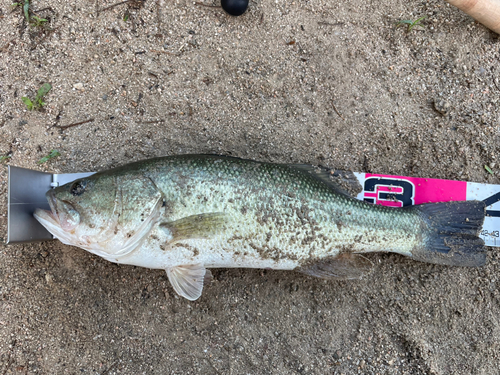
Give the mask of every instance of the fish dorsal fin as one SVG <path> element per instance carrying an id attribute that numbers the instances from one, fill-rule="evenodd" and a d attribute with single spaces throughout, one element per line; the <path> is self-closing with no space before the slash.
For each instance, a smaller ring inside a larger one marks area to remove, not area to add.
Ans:
<path id="1" fill-rule="evenodd" d="M 209 238 L 214 235 L 221 232 L 225 229 L 228 222 L 228 215 L 218 212 L 214 212 L 210 213 L 206 213 L 188 216 L 175 221 L 160 223 L 160 227 L 174 242 L 182 240 L 197 238 Z"/>
<path id="2" fill-rule="evenodd" d="M 337 193 L 351 197 L 356 196 L 362 189 L 357 179 L 352 172 L 332 170 L 323 167 L 304 164 L 288 164 L 290 168 L 298 170 L 309 175 L 327 185 L 331 189 L 337 192 Z M 347 189 L 342 185 L 347 185 L 349 189 Z"/>
<path id="3" fill-rule="evenodd" d="M 167 268 L 166 271 L 169 281 L 176 292 L 181 296 L 191 301 L 197 300 L 201 296 L 205 280 L 210 280 L 211 276 L 211 272 L 205 268 L 202 264 L 196 264 L 192 265 L 183 265 Z"/>
<path id="4" fill-rule="evenodd" d="M 300 267 L 296 271 L 312 276 L 325 279 L 358 279 L 371 271 L 373 264 L 370 260 L 359 254 L 345 253 L 334 257 L 315 261 Z"/>

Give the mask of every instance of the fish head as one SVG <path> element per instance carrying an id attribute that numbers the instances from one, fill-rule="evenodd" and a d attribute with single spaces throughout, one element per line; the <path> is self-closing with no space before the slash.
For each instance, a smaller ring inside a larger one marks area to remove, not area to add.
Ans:
<path id="1" fill-rule="evenodd" d="M 80 247 L 108 259 L 128 253 L 139 245 L 149 232 L 158 219 L 163 201 L 162 195 L 150 179 L 143 177 L 131 177 L 103 173 L 80 179 L 48 191 L 46 195 L 51 210 L 36 209 L 34 216 L 44 227 L 63 243 Z"/>

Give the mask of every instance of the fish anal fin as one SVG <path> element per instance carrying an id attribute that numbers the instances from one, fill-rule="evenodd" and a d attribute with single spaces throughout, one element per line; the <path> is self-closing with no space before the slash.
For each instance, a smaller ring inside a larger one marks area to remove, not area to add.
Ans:
<path id="1" fill-rule="evenodd" d="M 369 259 L 359 254 L 344 253 L 335 257 L 331 257 L 310 262 L 296 269 L 296 271 L 312 276 L 325 279 L 358 279 L 371 271 L 373 264 Z"/>
<path id="2" fill-rule="evenodd" d="M 228 222 L 226 214 L 218 212 L 206 213 L 188 216 L 175 221 L 160 223 L 160 228 L 164 230 L 172 239 L 174 242 L 188 239 L 199 238 L 208 238 L 225 230 L 226 224 Z"/>
<path id="3" fill-rule="evenodd" d="M 166 269 L 167 276 L 174 290 L 181 296 L 191 301 L 197 300 L 201 296 L 204 283 L 208 281 L 211 277 L 210 271 L 205 269 L 205 267 L 201 264 L 195 264 L 193 265 L 183 265 L 171 267 Z"/>

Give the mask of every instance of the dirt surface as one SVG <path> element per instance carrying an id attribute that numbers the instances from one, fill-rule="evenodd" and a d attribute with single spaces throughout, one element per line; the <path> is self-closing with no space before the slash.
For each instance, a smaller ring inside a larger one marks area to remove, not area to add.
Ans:
<path id="1" fill-rule="evenodd" d="M 200 6 L 186 0 L 139 0 L 102 11 L 113 2 L 34 0 L 31 4 L 32 14 L 48 20 L 44 26 L 29 26 L 20 7 L 13 9 L 9 0 L 0 1 L 0 155 L 11 155 L 5 164 L 56 172 L 79 172 L 105 169 L 148 157 L 186 153 L 216 153 L 273 162 L 315 164 L 350 170 L 499 183 L 498 153 L 500 118 L 500 48 L 499 37 L 443 1 L 294 0 L 251 1 L 247 14 L 234 19 L 218 9 Z M 291 272 L 252 270 L 214 270 L 215 280 L 195 303 L 175 296 L 164 271 L 114 265 L 86 252 L 54 242 L 0 247 L 0 375 L 13 374 L 424 374 L 498 374 L 500 357 L 500 257 L 494 247 L 489 249 L 487 266 L 477 269 L 453 268 L 419 263 L 396 255 L 374 254 L 369 258 L 377 264 L 372 274 L 357 282 L 322 281 Z M 45 81 L 52 84 L 43 111 L 27 111 L 20 97 L 33 97 Z M 0 220 L 3 234 L 6 230 L 7 168 L 1 168 L 0 187 L 4 199 Z M 424 28 L 416 27 L 409 33 L 395 22 L 425 16 Z M 62 154 L 41 166 L 36 162 L 55 148 Z"/>

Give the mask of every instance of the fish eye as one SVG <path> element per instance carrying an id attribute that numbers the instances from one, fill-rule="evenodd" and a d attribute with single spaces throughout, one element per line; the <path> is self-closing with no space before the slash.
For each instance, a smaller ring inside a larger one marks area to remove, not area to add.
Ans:
<path id="1" fill-rule="evenodd" d="M 85 180 L 81 180 L 73 183 L 70 188 L 70 193 L 74 196 L 79 196 L 84 193 L 85 189 L 87 185 L 87 181 Z"/>

